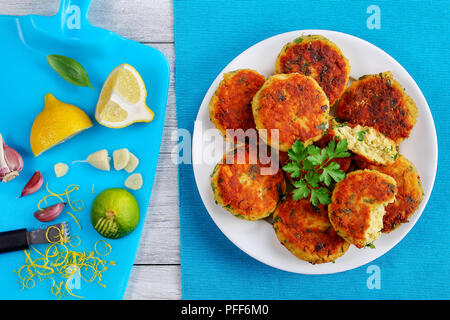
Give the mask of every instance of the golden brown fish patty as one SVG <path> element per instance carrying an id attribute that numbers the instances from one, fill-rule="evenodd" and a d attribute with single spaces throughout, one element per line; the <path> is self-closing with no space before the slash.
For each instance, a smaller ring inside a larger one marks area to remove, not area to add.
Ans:
<path id="1" fill-rule="evenodd" d="M 418 208 L 423 198 L 423 189 L 421 183 L 420 177 L 416 168 L 410 161 L 400 154 L 397 159 L 393 164 L 386 166 L 375 165 L 365 162 L 358 162 L 358 166 L 379 171 L 393 177 L 397 183 L 398 190 L 395 201 L 387 206 L 385 209 L 386 213 L 383 218 L 383 228 L 381 232 L 388 233 L 397 228 L 402 223 L 407 222 L 409 218 Z"/>
<path id="2" fill-rule="evenodd" d="M 210 118 L 218 130 L 225 136 L 227 129 L 241 129 L 246 130 L 255 127 L 251 106 L 252 99 L 258 90 L 259 90 L 266 80 L 264 76 L 253 70 L 247 69 L 243 69 L 226 73 L 218 88 L 211 99 L 209 106 Z"/>
<path id="3" fill-rule="evenodd" d="M 380 236 L 383 225 L 383 217 L 385 213 L 385 206 L 394 201 L 397 190 L 396 181 L 390 176 L 374 170 L 358 170 L 347 174 L 346 178 L 338 183 L 333 191 L 331 202 L 328 206 L 329 218 L 334 228 L 340 236 L 349 242 L 360 248 L 370 244 Z"/>
<path id="4" fill-rule="evenodd" d="M 260 137 L 269 145 L 271 145 L 271 129 L 279 129 L 279 146 L 271 146 L 286 152 L 296 140 L 301 140 L 306 146 L 311 143 L 320 139 L 326 131 L 328 127 L 328 121 L 329 105 L 328 100 L 324 92 L 313 78 L 297 73 L 275 75 L 269 78 L 255 96 L 252 102 L 253 115 Z"/>
<path id="5" fill-rule="evenodd" d="M 342 121 L 346 121 L 352 124 L 356 124 L 373 127 L 398 144 L 404 139 L 409 137 L 411 131 L 416 123 L 418 114 L 417 108 L 414 102 L 404 91 L 402 87 L 393 77 L 390 71 L 376 75 L 367 75 L 352 83 L 346 90 L 337 104 L 336 109 L 336 115 Z"/>
<path id="6" fill-rule="evenodd" d="M 397 144 L 392 140 L 384 135 L 373 127 L 365 127 L 348 123 L 339 123 L 332 119 L 328 133 L 339 140 L 347 140 L 347 148 L 354 153 L 358 155 L 362 158 L 373 163 L 386 165 L 394 162 L 398 155 Z"/>
<path id="7" fill-rule="evenodd" d="M 312 205 L 308 199 L 304 199 L 297 201 L 292 199 L 292 196 L 288 196 L 285 201 L 279 204 L 273 216 L 273 227 L 280 242 L 293 254 L 300 259 L 316 264 L 334 261 L 341 256 L 347 251 L 349 244 L 335 232 L 329 220 L 326 206 L 320 204 L 316 207 Z"/>
<path id="8" fill-rule="evenodd" d="M 342 94 L 347 86 L 350 72 L 350 66 L 348 61 L 344 56 L 339 48 L 334 43 L 322 36 L 316 35 L 309 35 L 300 37 L 285 45 L 278 56 L 275 68 L 275 73 L 292 73 L 297 72 L 312 77 L 317 81 L 324 91 L 329 99 L 330 105 L 333 105 Z"/>
<path id="9" fill-rule="evenodd" d="M 256 220 L 264 218 L 270 215 L 275 209 L 281 196 L 284 194 L 286 186 L 284 177 L 280 168 L 273 175 L 266 175 L 261 172 L 262 167 L 270 168 L 270 164 L 265 165 L 260 163 L 255 147 L 246 144 L 238 147 L 224 155 L 222 162 L 217 164 L 212 174 L 212 180 L 211 184 L 216 202 L 236 216 L 248 220 Z M 245 161 L 239 162 L 239 152 L 243 152 Z M 227 155 L 228 153 L 229 157 L 232 161 L 227 161 Z"/>

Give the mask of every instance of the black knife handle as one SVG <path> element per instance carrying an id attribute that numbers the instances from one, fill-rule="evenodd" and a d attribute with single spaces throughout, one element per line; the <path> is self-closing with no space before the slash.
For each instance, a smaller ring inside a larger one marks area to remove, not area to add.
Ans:
<path id="1" fill-rule="evenodd" d="M 27 237 L 27 229 L 18 229 L 20 230 L 9 231 L 0 233 L 0 253 L 8 252 L 27 249 L 29 248 Z"/>

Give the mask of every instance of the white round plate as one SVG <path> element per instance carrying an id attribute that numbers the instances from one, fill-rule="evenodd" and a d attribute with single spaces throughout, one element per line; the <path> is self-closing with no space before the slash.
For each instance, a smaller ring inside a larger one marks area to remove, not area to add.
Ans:
<path id="1" fill-rule="evenodd" d="M 433 187 L 437 166 L 437 138 L 434 124 L 429 107 L 421 91 L 413 79 L 403 67 L 389 55 L 377 47 L 361 39 L 347 34 L 324 30 L 300 30 L 277 35 L 257 43 L 236 57 L 217 77 L 206 94 L 200 107 L 194 129 L 193 144 L 193 168 L 198 189 L 205 206 L 211 217 L 219 228 L 235 245 L 254 258 L 272 267 L 291 272 L 305 274 L 325 274 L 341 272 L 361 266 L 381 256 L 395 246 L 411 229 L 417 221 L 425 208 Z M 271 224 L 263 220 L 254 222 L 245 221 L 233 216 L 215 202 L 210 183 L 210 176 L 216 164 L 222 157 L 223 151 L 211 155 L 215 161 L 208 161 L 208 152 L 224 143 L 218 139 L 211 139 L 211 130 L 214 126 L 209 119 L 208 104 L 224 73 L 234 70 L 244 68 L 254 69 L 267 77 L 273 74 L 275 61 L 279 52 L 284 45 L 303 34 L 320 34 L 337 44 L 351 64 L 351 77 L 356 78 L 368 74 L 375 74 L 389 70 L 405 89 L 407 94 L 416 102 L 419 112 L 419 118 L 409 138 L 400 145 L 400 152 L 415 164 L 419 172 L 425 195 L 419 208 L 410 219 L 409 223 L 405 223 L 391 233 L 382 235 L 375 243 L 376 249 L 366 248 L 361 249 L 351 246 L 345 255 L 339 258 L 333 263 L 314 265 L 298 259 L 279 243 Z"/>

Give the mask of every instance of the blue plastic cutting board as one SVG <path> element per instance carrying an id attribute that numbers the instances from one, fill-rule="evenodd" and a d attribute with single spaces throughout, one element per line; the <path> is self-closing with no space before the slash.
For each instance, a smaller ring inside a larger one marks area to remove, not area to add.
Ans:
<path id="1" fill-rule="evenodd" d="M 55 16 L 49 17 L 31 15 L 22 17 L 0 16 L 0 59 L 2 66 L 0 77 L 0 132 L 8 144 L 20 152 L 23 157 L 25 166 L 19 177 L 10 182 L 0 184 L 0 232 L 21 228 L 39 228 L 42 224 L 33 217 L 38 202 L 46 193 L 45 186 L 36 194 L 22 198 L 17 198 L 23 187 L 34 172 L 39 169 L 52 190 L 62 192 L 68 184 L 79 184 L 81 189 L 72 194 L 74 200 L 81 199 L 85 202 L 84 210 L 75 214 L 79 219 L 82 227 L 81 231 L 69 215 L 63 213 L 55 222 L 68 221 L 71 233 L 82 237 L 82 244 L 77 250 L 92 250 L 95 243 L 102 238 L 92 227 L 90 221 L 90 207 L 95 196 L 104 189 L 114 187 L 123 187 L 128 174 L 124 171 L 102 172 L 84 163 L 70 165 L 69 173 L 64 177 L 57 179 L 53 170 L 54 163 L 63 162 L 69 164 L 75 160 L 81 160 L 91 153 L 105 148 L 111 153 L 118 148 L 127 148 L 142 160 L 135 172 L 143 173 L 144 187 L 138 191 L 132 191 L 139 203 L 141 213 L 139 226 L 133 233 L 121 239 L 108 241 L 112 247 L 112 254 L 106 258 L 117 262 L 104 273 L 102 282 L 108 286 L 104 288 L 94 283 L 86 283 L 82 281 L 79 289 L 74 288 L 73 293 L 88 299 L 121 299 L 124 294 L 139 242 L 151 193 L 159 152 L 164 122 L 169 80 L 169 67 L 166 59 L 158 50 L 123 38 L 109 31 L 92 26 L 86 18 L 91 0 L 62 0 L 60 10 Z M 109 129 L 98 124 L 94 117 L 96 103 L 103 84 L 108 75 L 114 68 L 124 62 L 135 67 L 141 75 L 147 87 L 147 105 L 156 113 L 152 123 L 137 123 L 122 129 Z M 90 116 L 94 126 L 64 143 L 53 148 L 36 158 L 32 155 L 29 138 L 33 120 L 44 107 L 44 95 L 50 92 L 61 101 L 79 106 Z M 25 262 L 25 254 L 21 252 L 0 254 L 0 299 L 56 299 L 50 292 L 50 281 L 37 282 L 33 289 L 20 291 L 20 286 L 17 282 L 18 278 L 13 272 Z M 81 63 L 87 71 L 94 88 L 78 87 L 65 81 L 47 64 L 46 56 L 50 54 L 59 54 L 71 57 Z M 37 249 L 44 249 L 46 245 L 38 245 Z"/>

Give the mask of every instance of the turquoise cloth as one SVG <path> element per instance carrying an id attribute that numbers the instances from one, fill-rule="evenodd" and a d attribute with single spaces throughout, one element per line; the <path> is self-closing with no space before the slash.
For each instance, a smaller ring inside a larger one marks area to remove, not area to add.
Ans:
<path id="1" fill-rule="evenodd" d="M 450 122 L 450 86 L 449 42 L 450 1 L 376 1 L 381 13 L 381 29 L 369 29 L 366 23 L 371 14 L 366 11 L 373 1 L 267 1 L 263 0 L 249 1 L 174 0 L 175 15 L 176 89 L 178 126 L 192 133 L 194 121 L 204 96 L 217 74 L 237 55 L 254 44 L 276 34 L 300 29 L 327 29 L 351 34 L 368 41 L 384 50 L 405 67 L 420 87 L 430 106 L 437 129 L 439 148 L 439 160 L 437 177 L 429 203 L 416 225 L 399 244 L 383 256 L 368 264 L 353 270 L 337 274 L 316 276 L 292 274 L 269 267 L 251 258 L 234 245 L 221 233 L 208 214 L 201 200 L 195 184 L 192 165 L 179 165 L 179 189 L 181 237 L 182 294 L 184 299 L 435 299 L 450 299 L 450 252 L 449 248 L 450 204 L 449 159 L 450 143 L 447 129 Z M 379 266 L 381 274 L 381 288 L 370 290 L 366 285 L 371 265 Z"/>

